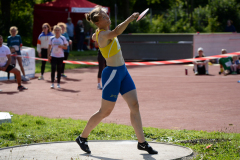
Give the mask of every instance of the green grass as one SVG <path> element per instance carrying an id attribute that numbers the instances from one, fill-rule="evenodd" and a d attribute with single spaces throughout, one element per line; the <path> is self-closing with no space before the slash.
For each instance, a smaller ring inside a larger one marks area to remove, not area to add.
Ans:
<path id="1" fill-rule="evenodd" d="M 71 51 L 69 54 L 68 60 L 81 61 L 97 61 L 97 51 L 87 51 L 81 52 L 75 51 Z M 86 65 L 70 64 L 66 64 L 65 67 L 65 69 L 70 69 L 81 68 L 85 68 L 92 67 L 92 65 Z M 41 61 L 36 61 L 36 66 L 35 73 L 41 73 Z M 51 72 L 51 67 L 50 63 L 47 62 L 45 68 L 45 72 Z"/>
<path id="2" fill-rule="evenodd" d="M 45 142 L 64 141 L 73 141 L 83 130 L 87 122 L 87 121 L 68 119 L 54 119 L 42 117 L 36 117 L 29 115 L 21 115 L 13 114 L 12 123 L 6 123 L 0 124 L 0 148 L 5 147 L 26 144 Z M 212 132 L 199 131 L 187 130 L 171 130 L 154 128 L 148 127 L 144 127 L 144 133 L 147 141 L 151 141 L 164 142 L 172 143 L 188 147 L 192 149 L 197 153 L 197 157 L 194 159 L 200 159 L 205 160 L 209 159 L 240 160 L 240 134 L 236 133 Z M 88 140 L 137 140 L 133 128 L 130 126 L 114 124 L 114 123 L 106 124 L 108 123 L 100 123 L 91 133 Z M 213 145 L 209 148 L 205 147 L 211 144 Z"/>

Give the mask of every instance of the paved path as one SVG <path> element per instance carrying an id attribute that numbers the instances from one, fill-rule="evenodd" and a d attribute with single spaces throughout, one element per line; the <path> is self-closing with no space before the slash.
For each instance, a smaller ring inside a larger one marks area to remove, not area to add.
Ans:
<path id="1" fill-rule="evenodd" d="M 240 133 L 240 110 L 239 97 L 240 83 L 236 83 L 240 79 L 240 75 L 232 75 L 226 76 L 218 75 L 219 66 L 210 66 L 210 72 L 214 75 L 204 76 L 195 76 L 192 71 L 192 67 L 181 65 L 167 65 L 163 66 L 137 66 L 127 67 L 136 85 L 138 94 L 143 124 L 146 127 L 154 127 L 168 129 L 179 129 L 196 130 L 217 131 L 236 132 Z M 97 67 L 89 68 L 67 70 L 66 75 L 70 78 L 63 79 L 61 85 L 62 89 L 50 89 L 50 73 L 45 73 L 45 81 L 40 81 L 35 78 L 24 85 L 30 89 L 21 93 L 17 91 L 16 83 L 8 82 L 0 82 L 0 89 L 4 90 L 0 94 L 1 105 L 0 106 L 0 111 L 10 111 L 14 113 L 21 114 L 27 113 L 35 116 L 56 117 L 88 120 L 92 114 L 99 109 L 101 101 L 101 91 L 96 89 L 97 73 Z M 103 120 L 104 122 L 130 125 L 129 110 L 124 100 L 119 96 L 116 106 L 111 115 Z M 189 75 L 185 76 L 185 68 L 188 68 Z"/>
<path id="2" fill-rule="evenodd" d="M 191 149 L 180 146 L 168 144 L 160 143 L 150 143 L 151 146 L 159 152 L 159 154 L 151 155 L 144 151 L 137 150 L 137 141 L 90 141 L 88 145 L 91 145 L 91 149 L 92 153 L 90 154 L 86 154 L 82 151 L 80 149 L 76 142 L 71 142 L 49 143 L 32 145 L 20 147 L 8 148 L 0 149 L 0 158 L 7 159 L 11 159 L 32 160 L 36 159 L 45 160 L 79 160 L 122 160 L 122 159 L 127 160 L 138 160 L 142 159 L 147 160 L 163 160 L 178 159 L 183 158 L 189 156 L 193 153 Z"/>

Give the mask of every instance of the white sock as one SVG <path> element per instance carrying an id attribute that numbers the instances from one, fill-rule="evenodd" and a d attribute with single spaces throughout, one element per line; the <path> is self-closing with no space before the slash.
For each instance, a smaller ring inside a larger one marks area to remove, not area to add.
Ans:
<path id="1" fill-rule="evenodd" d="M 100 83 L 98 83 L 98 87 L 99 85 L 101 87 Z"/>

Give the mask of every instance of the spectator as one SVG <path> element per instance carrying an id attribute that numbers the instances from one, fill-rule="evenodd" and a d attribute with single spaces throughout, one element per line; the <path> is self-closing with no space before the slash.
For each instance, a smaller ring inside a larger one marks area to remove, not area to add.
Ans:
<path id="1" fill-rule="evenodd" d="M 67 41 L 65 37 L 61 35 L 62 30 L 60 26 L 56 25 L 55 25 L 53 29 L 54 33 L 54 36 L 51 37 L 49 42 L 48 53 L 49 62 L 51 63 L 51 83 L 52 81 L 51 89 L 54 89 L 54 84 L 56 67 L 57 65 L 57 88 L 60 88 L 60 83 L 62 67 L 64 57 L 64 53 L 63 49 L 67 49 L 68 42 Z"/>
<path id="2" fill-rule="evenodd" d="M 102 74 L 103 69 L 106 67 L 106 61 L 104 57 L 102 55 L 100 49 L 98 49 L 98 65 L 99 63 L 98 67 L 99 65 L 98 76 L 97 82 L 98 82 L 97 88 L 98 90 L 102 90 L 101 83 L 100 85 Z M 95 41 L 95 46 L 98 48 L 99 47 L 97 41 Z"/>
<path id="3" fill-rule="evenodd" d="M 28 81 L 30 80 L 26 77 L 24 69 L 22 63 L 21 51 L 20 50 L 23 44 L 22 43 L 21 36 L 16 34 L 18 34 L 18 28 L 16 26 L 12 26 L 11 28 L 10 26 L 10 34 L 11 34 L 7 39 L 7 46 L 10 47 L 14 47 L 17 53 L 17 55 L 20 57 L 17 57 L 17 60 L 23 75 L 22 78 L 23 81 Z"/>
<path id="4" fill-rule="evenodd" d="M 66 22 L 67 28 L 67 33 L 70 39 L 73 41 L 74 37 L 74 26 L 72 22 L 70 16 L 67 20 L 67 24 Z"/>
<path id="5" fill-rule="evenodd" d="M 11 55 L 11 63 L 10 63 L 15 69 L 16 63 L 16 58 L 17 54 L 14 47 L 10 47 Z M 8 72 L 8 81 L 10 78 L 10 72 Z M 16 80 L 16 75 L 15 78 Z"/>
<path id="6" fill-rule="evenodd" d="M 20 91 L 28 89 L 26 88 L 25 87 L 21 85 L 21 76 L 20 71 L 15 68 L 11 65 L 10 49 L 7 46 L 3 45 L 3 38 L 0 34 L 0 71 L 3 71 L 12 73 L 16 75 L 17 82 L 18 84 L 18 88 L 16 88 Z"/>
<path id="7" fill-rule="evenodd" d="M 238 56 L 233 56 L 232 59 L 232 63 L 231 68 L 232 74 L 237 74 L 237 70 L 239 65 L 239 61 Z"/>
<path id="8" fill-rule="evenodd" d="M 232 20 L 228 20 L 227 23 L 227 25 L 225 29 L 225 32 L 236 32 L 236 30 L 234 26 L 233 25 L 233 21 Z"/>
<path id="9" fill-rule="evenodd" d="M 96 48 L 99 48 L 95 45 L 95 41 L 93 41 L 92 36 L 94 33 L 93 28 L 90 28 L 90 33 L 89 31 L 90 39 L 90 49 L 94 51 L 96 51 Z"/>
<path id="10" fill-rule="evenodd" d="M 49 41 L 51 36 L 53 36 L 53 34 L 52 34 L 50 25 L 48 23 L 44 23 L 42 26 L 43 31 L 42 32 L 39 36 L 38 39 L 37 44 L 37 48 L 38 56 L 41 58 L 46 58 L 46 59 L 48 58 L 48 54 L 47 52 Z M 44 77 L 43 77 L 45 69 L 46 61 L 42 61 L 41 70 L 41 76 L 37 79 L 40 80 L 44 80 Z"/>
<path id="11" fill-rule="evenodd" d="M 79 51 L 83 51 L 85 36 L 84 32 L 84 28 L 83 21 L 81 20 L 79 20 L 75 28 L 75 32 L 77 41 L 77 50 Z"/>
<path id="12" fill-rule="evenodd" d="M 208 69 L 208 64 L 209 60 L 204 60 L 206 61 L 194 61 L 193 63 L 194 65 L 194 69 L 195 75 L 201 74 L 205 74 L 207 75 L 209 74 Z M 198 48 L 198 56 L 194 57 L 197 58 L 205 57 L 205 55 L 203 53 L 203 48 L 199 47 L 201 48 Z"/>
<path id="13" fill-rule="evenodd" d="M 62 36 L 64 36 L 68 42 L 70 46 L 72 44 L 72 40 L 70 40 L 70 39 L 67 32 L 66 31 L 66 27 L 67 27 L 65 23 L 59 22 L 61 23 L 56 24 L 59 25 L 61 27 L 62 31 Z M 68 46 L 69 47 L 65 50 L 64 51 L 64 60 L 68 60 L 67 59 L 69 55 L 69 53 L 70 47 Z M 62 68 L 61 76 L 66 78 L 67 77 L 64 73 L 65 65 L 65 63 L 63 63 Z"/>
<path id="14" fill-rule="evenodd" d="M 221 58 L 219 59 L 220 69 L 220 73 L 219 71 L 220 75 L 222 72 L 225 76 L 231 73 L 232 58 L 233 57 L 223 57 L 225 58 Z M 226 54 L 227 53 L 226 49 L 222 49 L 222 54 Z"/>

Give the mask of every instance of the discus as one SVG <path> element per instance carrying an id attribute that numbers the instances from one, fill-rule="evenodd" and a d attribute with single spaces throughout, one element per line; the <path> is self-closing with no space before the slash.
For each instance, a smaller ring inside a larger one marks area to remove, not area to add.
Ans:
<path id="1" fill-rule="evenodd" d="M 148 8 L 142 12 L 139 16 L 136 21 L 137 22 L 144 18 L 149 10 L 149 8 Z"/>

